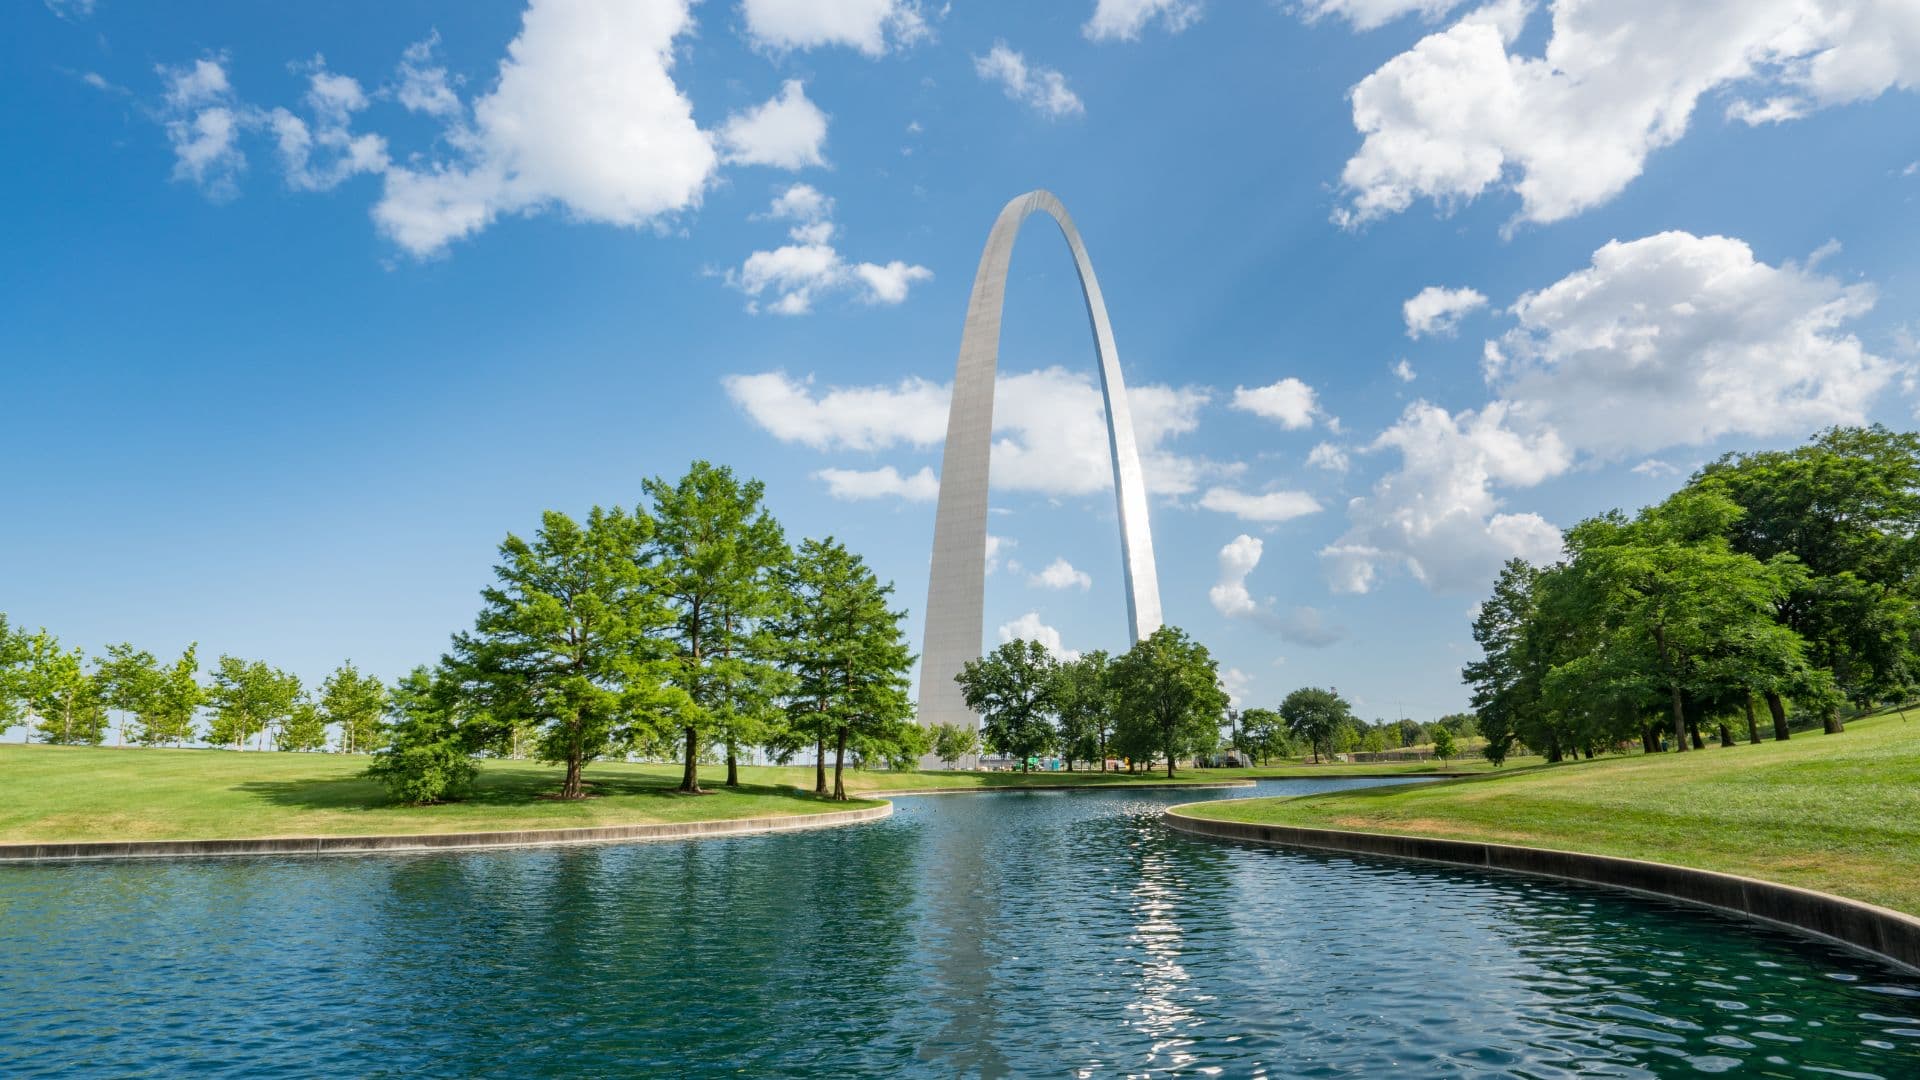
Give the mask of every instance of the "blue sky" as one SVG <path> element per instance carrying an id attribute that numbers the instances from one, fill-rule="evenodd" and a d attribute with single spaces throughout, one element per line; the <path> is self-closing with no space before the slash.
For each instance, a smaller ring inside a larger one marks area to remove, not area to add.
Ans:
<path id="1" fill-rule="evenodd" d="M 1338 685 L 1369 716 L 1431 716 L 1463 706 L 1471 608 L 1504 556 L 1552 557 L 1560 529 L 1594 512 L 1652 502 L 1723 450 L 1789 444 L 1836 421 L 1911 425 L 1920 300 L 1920 8 L 1865 0 L 1454 4 L 1444 0 L 1063 0 L 1051 4 L 769 0 L 144 5 L 52 0 L 1 14 L 0 399 L 7 435 L 0 611 L 94 651 L 112 641 L 263 657 L 316 681 L 344 657 L 388 676 L 434 657 L 471 618 L 498 541 L 547 509 L 634 502 L 642 480 L 708 457 L 763 479 L 791 536 L 837 534 L 896 582 L 918 642 L 945 405 L 973 264 L 999 206 L 1035 186 L 1054 190 L 1078 219 L 1108 299 L 1152 480 L 1154 529 L 1166 616 L 1212 645 L 1245 702 L 1270 704 L 1299 684 Z M 1002 353 L 986 641 L 1026 628 L 1074 649 L 1125 647 L 1118 547 L 1086 323 L 1064 244 L 1034 221 L 1015 256 Z"/>

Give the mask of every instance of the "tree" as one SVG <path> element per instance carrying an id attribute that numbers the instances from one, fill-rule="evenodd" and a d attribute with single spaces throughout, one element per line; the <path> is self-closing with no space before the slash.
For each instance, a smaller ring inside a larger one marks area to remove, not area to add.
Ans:
<path id="1" fill-rule="evenodd" d="M 736 748 L 758 741 L 781 678 L 776 643 L 764 629 L 778 611 L 780 571 L 791 557 L 780 526 L 763 507 L 764 485 L 757 480 L 739 481 L 729 469 L 698 460 L 676 485 L 655 477 L 642 485 L 653 502 L 655 525 L 647 546 L 672 616 L 666 628 L 672 649 L 668 676 L 684 703 L 674 719 L 684 739 L 681 792 L 699 794 L 698 762 L 703 745 L 718 740 L 726 745 L 730 784 L 737 783 Z"/>
<path id="2" fill-rule="evenodd" d="M 938 723 L 932 729 L 932 752 L 947 768 L 952 769 L 958 762 L 979 752 L 980 743 L 977 730 L 969 726 L 960 724 Z"/>
<path id="3" fill-rule="evenodd" d="M 1240 714 L 1239 729 L 1239 747 L 1258 764 L 1263 765 L 1277 757 L 1284 756 L 1290 749 L 1286 726 L 1279 713 L 1272 709 L 1256 707 L 1246 709 Z"/>
<path id="4" fill-rule="evenodd" d="M 135 649 L 130 643 L 109 644 L 106 657 L 94 659 L 95 677 L 104 708 L 119 714 L 118 741 L 123 747 L 138 722 L 137 718 L 148 710 L 149 700 L 160 677 L 157 662 L 150 652 Z"/>
<path id="5" fill-rule="evenodd" d="M 385 784 L 394 800 L 412 806 L 457 800 L 467 795 L 478 772 L 459 722 L 459 706 L 463 691 L 458 677 L 445 667 L 432 672 L 422 664 L 397 681 L 387 699 L 395 721 L 390 742 L 375 755 L 365 774 Z"/>
<path id="6" fill-rule="evenodd" d="M 1382 753 L 1388 749 L 1388 740 L 1386 729 L 1381 727 L 1375 727 L 1369 729 L 1360 741 L 1360 748 L 1363 752 L 1374 753 Z"/>
<path id="7" fill-rule="evenodd" d="M 1106 771 L 1107 747 L 1113 728 L 1116 712 L 1110 679 L 1108 654 L 1103 650 L 1092 650 L 1073 660 L 1062 661 L 1056 667 L 1053 699 L 1058 717 L 1059 747 L 1070 772 L 1074 761 L 1099 761 L 1101 771 Z"/>
<path id="8" fill-rule="evenodd" d="M 653 524 L 643 513 L 594 507 L 583 526 L 561 512 L 547 511 L 531 541 L 510 533 L 500 546 L 494 584 L 482 590 L 483 605 L 472 630 L 456 635 L 444 677 L 485 721 L 466 737 L 476 741 L 494 740 L 517 723 L 531 724 L 539 733 L 537 751 L 541 760 L 565 765 L 562 799 L 584 798 L 583 771 L 585 764 L 642 735 L 657 716 L 677 716 L 685 710 L 684 698 L 662 689 L 666 660 L 652 635 L 668 625 L 671 617 L 661 597 L 661 572 L 642 554 Z M 398 702 L 394 711 L 404 719 L 418 714 Z"/>
<path id="9" fill-rule="evenodd" d="M 908 695 L 908 675 L 913 659 L 900 627 L 906 613 L 888 609 L 892 587 L 881 583 L 860 557 L 831 538 L 803 542 L 788 578 L 794 588 L 783 634 L 794 686 L 792 697 L 797 722 L 834 750 L 832 799 L 847 800 L 843 775 L 850 746 L 862 756 L 898 760 L 909 750 L 924 752 Z"/>
<path id="10" fill-rule="evenodd" d="M 1351 732 L 1351 706 L 1334 690 L 1307 687 L 1294 690 L 1283 701 L 1278 712 L 1290 735 L 1307 743 L 1311 749 L 1317 764 L 1323 749 L 1330 754 L 1334 752 L 1337 738 L 1342 732 Z"/>
<path id="11" fill-rule="evenodd" d="M 1726 455 L 1694 476 L 1689 489 L 1726 496 L 1743 511 L 1724 531 L 1734 550 L 1766 563 L 1791 555 L 1806 572 L 1775 605 L 1774 617 L 1804 639 L 1810 664 L 1831 672 L 1837 693 L 1860 706 L 1907 691 L 1920 667 L 1920 607 L 1915 592 L 1920 583 L 1920 434 L 1896 433 L 1878 425 L 1868 428 L 1833 428 L 1821 433 L 1809 445 L 1789 450 Z M 1764 691 L 1779 739 L 1788 736 L 1779 690 Z M 1828 733 L 1844 730 L 1837 708 L 1822 703 L 1819 710 Z"/>
<path id="12" fill-rule="evenodd" d="M 1117 729 L 1131 732 L 1129 742 L 1152 744 L 1165 757 L 1168 777 L 1174 777 L 1175 762 L 1180 755 L 1206 753 L 1218 743 L 1219 725 L 1229 700 L 1219 681 L 1218 668 L 1208 651 L 1176 627 L 1163 626 L 1113 661 L 1109 672 L 1115 700 L 1118 704 Z"/>
<path id="13" fill-rule="evenodd" d="M 1452 731 L 1444 725 L 1436 725 L 1432 733 L 1434 755 L 1444 763 L 1453 757 L 1457 749 Z"/>
<path id="14" fill-rule="evenodd" d="M 384 745 L 388 737 L 383 720 L 389 704 L 387 688 L 377 677 L 360 673 L 349 659 L 323 681 L 319 706 L 325 722 L 339 727 L 342 753 L 371 753 Z"/>
<path id="15" fill-rule="evenodd" d="M 97 681 L 86 673 L 81 649 L 63 650 L 55 637 L 43 629 L 26 639 L 20 683 L 22 697 L 38 722 L 34 733 L 42 742 L 73 745 L 98 745 L 103 739 L 108 720 Z"/>
<path id="16" fill-rule="evenodd" d="M 156 671 L 154 682 L 147 697 L 136 739 L 143 745 L 179 745 L 193 738 L 197 712 L 207 700 L 207 691 L 200 685 L 196 644 L 190 644 L 170 667 Z"/>
<path id="17" fill-rule="evenodd" d="M 0 613 L 0 735 L 20 722 L 23 710 L 25 669 L 30 655 L 28 638 L 12 630 L 4 613 Z"/>
<path id="18" fill-rule="evenodd" d="M 214 714 L 208 737 L 210 743 L 243 748 L 248 739 L 258 737 L 263 750 L 269 732 L 289 715 L 301 692 L 300 681 L 297 676 L 272 668 L 263 661 L 249 661 L 223 654 L 217 662 L 208 696 Z"/>
<path id="19" fill-rule="evenodd" d="M 1054 677 L 1055 660 L 1041 642 L 1017 639 L 1003 644 L 980 659 L 968 661 L 955 677 L 968 708 L 981 716 L 980 740 L 988 750 L 1017 759 L 1023 772 L 1030 771 L 1030 760 L 1052 747 L 1056 736 L 1051 720 L 1057 683 Z"/>
<path id="20" fill-rule="evenodd" d="M 327 718 L 318 705 L 303 696 L 295 702 L 282 722 L 277 746 L 281 751 L 306 752 L 325 749 Z"/>
<path id="21" fill-rule="evenodd" d="M 1587 520 L 1568 532 L 1571 595 L 1581 623 L 1592 628 L 1597 640 L 1575 660 L 1559 666 L 1555 673 L 1563 687 L 1599 683 L 1617 688 L 1614 697 L 1631 700 L 1653 690 L 1666 698 L 1677 750 L 1688 750 L 1687 697 L 1708 694 L 1739 674 L 1754 678 L 1764 671 L 1801 668 L 1799 637 L 1773 619 L 1774 609 L 1804 577 L 1804 571 L 1790 554 L 1765 563 L 1730 546 L 1724 535 L 1743 512 L 1735 502 L 1715 492 L 1685 489 L 1628 523 L 1615 514 Z"/>

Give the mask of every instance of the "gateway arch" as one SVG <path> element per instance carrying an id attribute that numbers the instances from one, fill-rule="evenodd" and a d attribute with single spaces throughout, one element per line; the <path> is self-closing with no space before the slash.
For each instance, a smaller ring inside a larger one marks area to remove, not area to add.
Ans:
<path id="1" fill-rule="evenodd" d="M 1015 239 L 1024 221 L 1036 211 L 1050 216 L 1060 228 L 1073 257 L 1092 329 L 1098 363 L 1117 503 L 1129 625 L 1135 641 L 1161 627 L 1162 617 L 1149 525 L 1146 493 L 1124 383 L 1108 315 L 1095 274 L 1077 228 L 1061 202 L 1052 193 L 1038 189 L 1013 199 L 1002 209 L 988 237 L 971 292 L 953 387 L 938 498 L 917 713 L 922 724 L 952 723 L 977 728 L 977 717 L 967 708 L 954 676 L 981 653 L 993 399 L 1007 274 Z"/>

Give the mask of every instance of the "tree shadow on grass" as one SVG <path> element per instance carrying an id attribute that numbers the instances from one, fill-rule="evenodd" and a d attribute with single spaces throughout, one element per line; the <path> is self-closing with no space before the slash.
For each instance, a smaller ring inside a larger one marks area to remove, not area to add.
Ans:
<path id="1" fill-rule="evenodd" d="M 379 781 L 357 776 L 278 781 L 258 780 L 239 783 L 237 789 L 266 803 L 295 809 L 346 812 L 404 808 L 406 804 L 393 800 Z M 523 766 L 509 769 L 483 769 L 470 793 L 453 806 L 499 808 L 556 805 L 563 774 L 558 767 L 547 769 Z M 583 777 L 590 800 L 613 797 L 627 800 L 664 802 L 689 798 L 676 790 L 678 781 L 663 777 L 624 775 L 596 775 L 590 766 Z M 788 785 L 746 784 L 730 789 L 707 783 L 708 791 L 723 790 L 742 795 L 773 796 L 811 801 L 826 801 Z"/>

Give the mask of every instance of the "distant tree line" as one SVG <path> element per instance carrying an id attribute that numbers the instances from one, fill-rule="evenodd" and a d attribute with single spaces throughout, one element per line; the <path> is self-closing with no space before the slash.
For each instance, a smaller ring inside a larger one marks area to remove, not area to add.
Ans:
<path id="1" fill-rule="evenodd" d="M 1634 745 L 1649 751 L 1702 749 L 1711 735 L 1723 746 L 1790 737 L 1794 714 L 1833 734 L 1843 730 L 1842 710 L 1908 699 L 1920 672 L 1920 436 L 1873 428 L 1832 428 L 1796 449 L 1726 455 L 1697 472 L 1679 492 L 1631 517 L 1617 511 L 1583 521 L 1567 532 L 1563 559 L 1541 568 L 1516 559 L 1506 565 L 1472 627 L 1484 656 L 1463 669 L 1490 759 L 1499 761 L 1517 742 L 1556 760 Z"/>
<path id="2" fill-rule="evenodd" d="M 507 536 L 472 629 L 455 635 L 450 651 L 434 665 L 417 667 L 390 687 L 345 663 L 310 694 L 297 677 L 263 663 L 222 655 L 204 683 L 193 646 L 170 665 L 125 644 L 90 662 L 46 632 L 16 633 L 0 616 L 0 728 L 31 719 L 31 737 L 46 742 L 98 745 L 115 723 L 125 743 L 178 746 L 202 738 L 208 745 L 303 750 L 327 749 L 330 726 L 342 751 L 376 754 L 369 771 L 404 802 L 423 803 L 461 797 L 476 775 L 475 755 L 530 756 L 564 767 L 561 798 L 585 796 L 584 767 L 596 759 L 633 755 L 682 763 L 681 791 L 699 793 L 703 762 L 724 761 L 727 785 L 738 785 L 738 760 L 757 747 L 784 761 L 811 747 L 817 758 L 816 793 L 844 800 L 843 769 L 851 762 L 909 765 L 931 749 L 931 736 L 912 722 L 907 673 L 913 661 L 887 586 L 854 554 L 831 538 L 791 546 L 763 503 L 764 485 L 698 461 L 681 480 L 645 482 L 648 507 L 593 509 L 583 522 L 550 510 L 530 537 Z"/>
<path id="3" fill-rule="evenodd" d="M 970 730 L 944 727 L 935 729 L 935 752 L 950 765 L 980 748 L 1014 759 L 1024 771 L 1040 755 L 1058 755 L 1069 771 L 1079 764 L 1106 769 L 1110 759 L 1125 759 L 1135 770 L 1161 761 L 1171 777 L 1178 759 L 1211 753 L 1218 743 L 1228 701 L 1210 652 L 1177 628 L 1164 626 L 1116 658 L 1099 649 L 1071 659 L 1056 657 L 1038 641 L 1013 640 L 965 666 L 956 677 L 968 707 L 981 716 L 977 745 Z"/>

